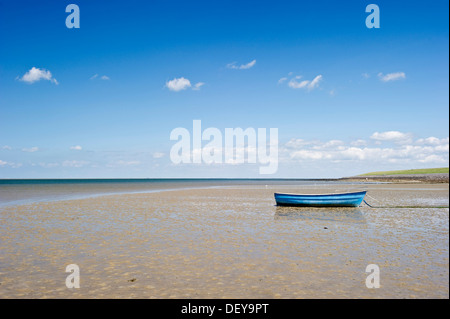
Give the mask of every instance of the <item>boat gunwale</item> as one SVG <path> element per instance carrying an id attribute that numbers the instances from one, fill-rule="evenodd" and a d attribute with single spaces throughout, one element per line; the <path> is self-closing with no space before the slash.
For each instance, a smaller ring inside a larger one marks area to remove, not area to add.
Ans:
<path id="1" fill-rule="evenodd" d="M 279 195 L 296 196 L 300 197 L 305 196 L 335 196 L 348 195 L 365 194 L 367 193 L 366 189 L 365 191 L 352 192 L 346 193 L 337 193 L 319 194 L 303 194 L 285 193 L 274 193 L 274 196 Z"/>

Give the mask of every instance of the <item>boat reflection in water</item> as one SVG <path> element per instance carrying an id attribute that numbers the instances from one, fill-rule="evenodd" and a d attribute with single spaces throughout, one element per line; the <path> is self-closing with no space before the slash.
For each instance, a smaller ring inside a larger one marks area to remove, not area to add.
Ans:
<path id="1" fill-rule="evenodd" d="M 331 221 L 349 223 L 366 223 L 364 216 L 359 208 L 347 207 L 320 208 L 318 207 L 296 207 L 280 206 L 276 206 L 276 211 L 274 217 L 275 220 L 312 220 Z"/>

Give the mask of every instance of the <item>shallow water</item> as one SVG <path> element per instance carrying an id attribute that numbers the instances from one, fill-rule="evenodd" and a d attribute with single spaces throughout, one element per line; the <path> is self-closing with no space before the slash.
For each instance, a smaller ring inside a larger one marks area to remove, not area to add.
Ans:
<path id="1" fill-rule="evenodd" d="M 25 180 L 10 180 L 0 179 L 0 207 L 40 202 L 75 199 L 87 198 L 105 195 L 119 194 L 148 193 L 168 190 L 185 189 L 194 189 L 212 187 L 227 187 L 263 185 L 279 185 L 303 187 L 317 189 L 321 187 L 333 185 L 354 185 L 347 182 L 337 181 L 314 180 L 270 179 L 47 179 Z"/>
<path id="2" fill-rule="evenodd" d="M 432 208 L 399 209 L 362 207 L 358 208 L 324 209 L 275 207 L 273 192 L 307 192 L 348 191 L 362 185 L 272 185 L 231 185 L 221 188 L 179 190 L 156 193 L 122 194 L 81 199 L 34 203 L 0 208 L 0 298 L 449 298 L 449 210 Z M 413 201 L 427 205 L 439 203 L 448 205 L 448 185 L 417 185 L 371 184 L 364 186 L 378 205 L 408 205 Z M 78 264 L 81 276 L 81 289 L 68 289 L 65 284 L 67 264 Z M 370 289 L 366 287 L 366 266 L 374 263 L 380 267 L 380 288 Z"/>

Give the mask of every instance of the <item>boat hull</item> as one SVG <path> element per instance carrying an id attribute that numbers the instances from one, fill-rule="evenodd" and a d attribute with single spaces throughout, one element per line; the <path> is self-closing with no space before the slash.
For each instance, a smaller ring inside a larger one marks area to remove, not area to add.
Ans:
<path id="1" fill-rule="evenodd" d="M 333 194 L 314 195 L 292 194 L 288 194 L 274 193 L 277 206 L 287 206 L 310 207 L 358 207 L 362 202 L 367 191 L 362 191 L 360 192 Z"/>

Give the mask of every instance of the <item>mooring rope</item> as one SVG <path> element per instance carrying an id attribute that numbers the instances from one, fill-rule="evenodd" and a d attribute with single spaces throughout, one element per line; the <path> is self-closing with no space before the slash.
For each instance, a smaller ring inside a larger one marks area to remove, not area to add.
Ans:
<path id="1" fill-rule="evenodd" d="M 379 201 L 368 194 L 366 194 L 366 196 L 376 201 L 376 202 L 380 202 Z M 367 203 L 366 202 L 366 204 L 367 204 Z"/>
<path id="2" fill-rule="evenodd" d="M 371 205 L 364 200 L 362 201 L 368 206 L 372 208 L 378 208 Z"/>

